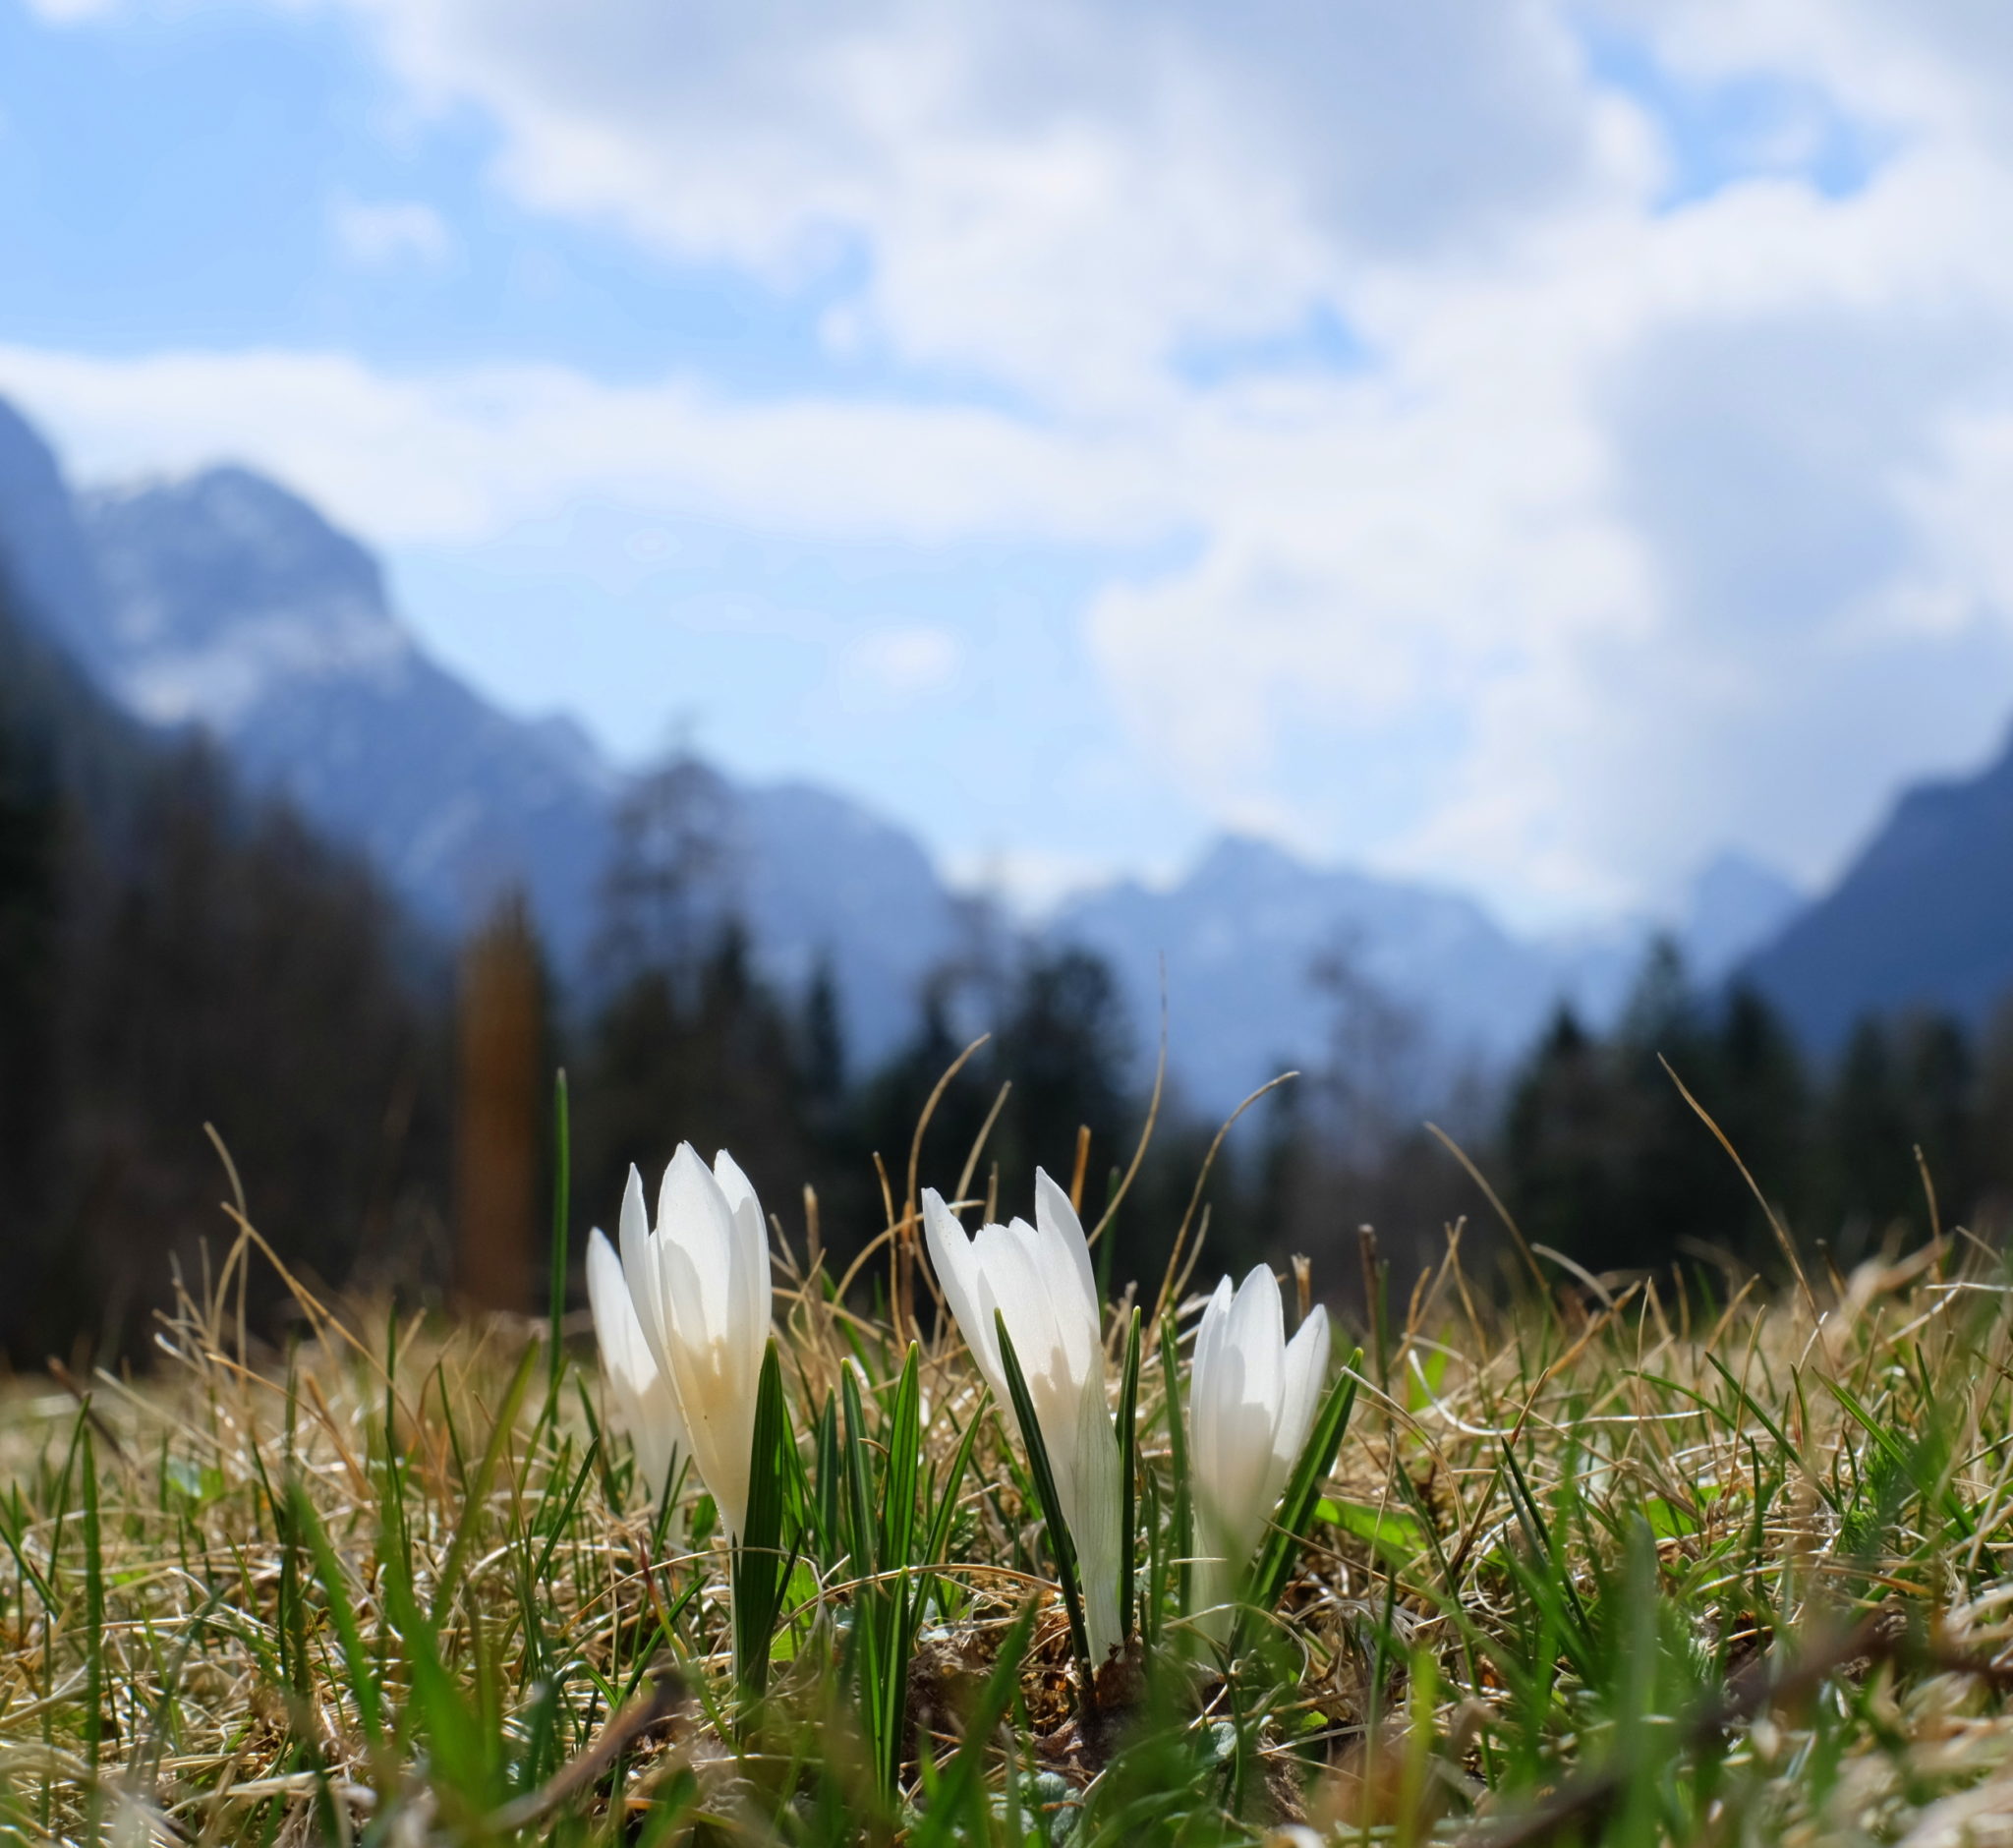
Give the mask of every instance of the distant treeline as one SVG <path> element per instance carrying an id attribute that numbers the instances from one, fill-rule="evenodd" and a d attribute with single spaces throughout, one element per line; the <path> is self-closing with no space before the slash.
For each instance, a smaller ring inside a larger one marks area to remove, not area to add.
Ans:
<path id="1" fill-rule="evenodd" d="M 0 1344 L 17 1364 L 141 1352 L 178 1262 L 194 1281 L 229 1243 L 231 1180 L 202 1126 L 213 1124 L 242 1180 L 249 1216 L 287 1261 L 317 1281 L 442 1300 L 456 1289 L 456 953 L 414 929 L 362 863 L 318 838 L 282 805 L 249 802 L 201 745 L 157 738 L 111 710 L 57 652 L 0 610 L 0 1245 L 9 1259 Z M 1326 1054 L 1248 1113 L 1195 1190 L 1216 1128 L 1169 1086 L 1148 1151 L 1099 1254 L 1115 1285 L 1157 1291 L 1175 1231 L 1192 1211 L 1209 1269 L 1306 1252 L 1324 1295 L 1357 1293 L 1359 1225 L 1372 1225 L 1400 1282 L 1461 1222 L 1483 1269 L 1504 1253 L 1492 1211 L 1448 1143 L 1491 1177 L 1525 1238 L 1595 1271 L 1686 1264 L 1778 1269 L 1777 1241 L 1705 1112 L 1808 1248 L 1843 1268 L 1884 1242 L 1921 1240 L 1932 1221 L 1990 1229 L 2013 1190 L 2013 1015 L 1978 1042 L 1946 1018 L 1868 1022 L 1832 1068 L 1813 1068 L 1756 995 L 1694 993 L 1670 951 L 1654 955 L 1621 1023 L 1603 1037 L 1563 1012 L 1510 1083 L 1434 1077 L 1424 1030 L 1336 953 L 1308 971 L 1309 1006 L 1328 1024 Z M 1131 1161 L 1147 1109 L 1138 1021 L 1125 1019 L 1114 974 L 1094 956 L 981 928 L 925 989 L 906 1042 L 871 1069 L 850 1059 L 829 971 L 790 994 L 768 983 L 719 888 L 706 775 L 686 761 L 641 780 L 623 815 L 590 991 L 544 989 L 543 1026 L 518 1038 L 541 1096 L 562 1063 L 572 1079 L 573 1223 L 612 1229 L 629 1162 L 654 1181 L 677 1140 L 733 1149 L 801 1256 L 814 1237 L 837 1276 L 906 1199 L 916 1127 L 934 1096 L 918 1181 L 1025 1212 L 1035 1165 L 1081 1184 L 1087 1219 L 1099 1216 Z M 521 1162 L 527 1307 L 538 1276 L 550 1152 L 541 1115 Z M 282 1299 L 259 1265 L 250 1307 L 265 1323 Z M 462 1195 L 485 1159 L 463 1128 Z"/>
<path id="2" fill-rule="evenodd" d="M 1811 1064 L 1764 1000 L 1748 988 L 1703 995 L 1690 987 L 1674 949 L 1653 951 L 1629 1008 L 1611 1035 L 1591 1036 L 1570 1011 L 1561 1011 L 1514 1083 L 1502 1117 L 1495 1161 L 1506 1200 L 1524 1235 L 1596 1269 L 1725 1263 L 1780 1274 L 1786 1261 L 1756 1195 L 1703 1117 L 1709 1117 L 1811 1263 L 1847 1268 L 1885 1245 L 1904 1246 L 1959 1225 L 1997 1237 L 2013 1197 L 2013 1009 L 2003 1009 L 1981 1036 L 1934 1011 L 1863 1020 L 1834 1064 Z"/>

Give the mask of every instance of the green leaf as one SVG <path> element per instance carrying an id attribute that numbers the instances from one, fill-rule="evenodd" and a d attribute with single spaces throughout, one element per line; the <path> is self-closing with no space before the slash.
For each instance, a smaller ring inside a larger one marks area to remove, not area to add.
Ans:
<path id="1" fill-rule="evenodd" d="M 817 1573 L 810 1562 L 799 1557 L 795 1561 L 784 1588 L 779 1609 L 791 1610 L 811 1603 L 819 1597 L 821 1588 Z M 797 1653 L 797 1640 L 792 1632 L 786 1629 L 772 1637 L 771 1661 L 773 1665 L 793 1660 Z"/>
<path id="2" fill-rule="evenodd" d="M 1072 1646 L 1086 1699 L 1092 1686 L 1092 1669 L 1084 1611 L 1073 1547 L 1063 1514 L 1051 1461 L 1003 1311 L 995 1310 L 1002 1361 L 1028 1461 L 1031 1478 L 1049 1536 L 1059 1583 L 1068 1616 Z"/>
<path id="3" fill-rule="evenodd" d="M 839 1369 L 843 1437 L 843 1464 L 848 1521 L 847 1539 L 851 1576 L 859 1581 L 871 1578 L 878 1568 L 875 1540 L 875 1502 L 872 1484 L 872 1459 L 865 1428 L 865 1420 L 854 1368 L 841 1362 Z"/>
<path id="4" fill-rule="evenodd" d="M 788 1468 L 784 1448 L 793 1448 L 776 1346 L 773 1336 L 767 1344 L 759 1384 L 751 1451 L 750 1489 L 746 1528 L 734 1549 L 732 1563 L 734 1650 L 736 1679 L 745 1695 L 759 1695 L 766 1687 L 773 1636 L 793 1560 L 783 1545 Z"/>
<path id="5" fill-rule="evenodd" d="M 1699 1524 L 1689 1510 L 1665 1497 L 1653 1495 L 1646 1498 L 1642 1506 L 1643 1515 L 1653 1535 L 1660 1539 L 1682 1537 L 1698 1531 Z"/>
<path id="6" fill-rule="evenodd" d="M 891 1804 L 898 1785 L 905 1734 L 907 1676 L 922 1602 L 909 1573 L 916 1527 L 916 1498 L 920 1450 L 920 1349 L 911 1343 L 886 1417 L 877 1487 L 874 1447 L 868 1442 L 855 1368 L 841 1365 L 843 1466 L 852 1577 L 858 1582 L 852 1597 L 851 1657 L 865 1735 L 880 1796 Z"/>
<path id="7" fill-rule="evenodd" d="M 1410 1513 L 1389 1507 L 1378 1508 L 1323 1497 L 1316 1503 L 1316 1517 L 1362 1540 L 1391 1565 L 1406 1565 L 1418 1557 L 1428 1547 L 1428 1532 L 1423 1523 Z"/>

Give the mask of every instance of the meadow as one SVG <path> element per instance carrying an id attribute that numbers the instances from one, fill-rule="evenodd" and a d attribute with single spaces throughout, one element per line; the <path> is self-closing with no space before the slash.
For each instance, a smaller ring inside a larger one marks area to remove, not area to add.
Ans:
<path id="1" fill-rule="evenodd" d="M 557 1241 L 550 1316 L 475 1320 L 374 1300 L 322 1300 L 245 1220 L 159 1324 L 151 1371 L 18 1382 L 0 1406 L 0 1826 L 8 1839 L 183 1843 L 1035 1843 L 1866 1841 L 1956 1845 L 2013 1840 L 2013 1283 L 1998 1253 L 1960 1228 L 1839 1273 L 1781 1234 L 1781 1274 L 1591 1276 L 1506 1231 L 1449 1233 L 1443 1256 L 1409 1290 L 1386 1290 L 1373 1239 L 1348 1249 L 1375 1306 L 1334 1350 L 1309 1436 L 1225 1609 L 1198 1612 L 1194 1346 L 1210 1272 L 1204 1213 L 1166 1231 L 1166 1270 L 1104 1306 L 1102 1379 L 1122 1462 L 1120 1647 L 1087 1665 L 1082 1562 L 1056 1511 L 1064 1458 L 1027 1446 L 942 1304 L 912 1166 L 862 1259 L 833 1276 L 810 1217 L 773 1221 L 774 1311 L 738 1545 L 688 1468 L 655 1495 L 597 1362 L 591 1318 L 567 1306 L 567 1239 Z M 278 1268 L 298 1312 L 282 1345 L 246 1325 L 247 1279 Z M 1289 1323 L 1345 1279 L 1293 1267 Z"/>

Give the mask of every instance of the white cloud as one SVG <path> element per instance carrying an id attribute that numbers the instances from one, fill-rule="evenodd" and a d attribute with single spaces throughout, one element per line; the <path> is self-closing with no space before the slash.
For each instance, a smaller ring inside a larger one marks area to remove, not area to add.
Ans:
<path id="1" fill-rule="evenodd" d="M 850 652 L 854 667 L 881 696 L 898 705 L 943 692 L 955 678 L 963 660 L 958 638 L 945 628 L 926 625 L 900 625 L 870 632 L 856 641 Z"/>
<path id="2" fill-rule="evenodd" d="M 583 495 L 814 534 L 877 534 L 928 544 L 979 534 L 1122 541 L 1156 532 L 1173 510 L 1155 471 L 1134 468 L 1129 444 L 1072 440 L 990 411 L 841 400 L 737 404 L 682 378 L 652 386 L 606 386 L 557 367 L 499 367 L 416 378 L 383 375 L 341 353 L 169 353 L 123 361 L 0 346 L 0 384 L 51 422 L 80 475 L 192 467 L 227 455 L 274 471 L 361 531 L 382 541 L 481 542 L 518 519 L 551 514 Z"/>
<path id="3" fill-rule="evenodd" d="M 1157 570 L 1110 576 L 1084 616 L 1131 748 L 1207 815 L 1477 884 L 1526 910 L 1625 902 L 1730 840 L 1817 876 L 1839 860 L 1897 778 L 1973 758 L 1995 738 L 2013 679 L 2013 554 L 2000 511 L 2013 490 L 2012 30 L 1988 8 L 1868 0 L 1377 2 L 1365 8 L 888 1 L 840 12 L 781 4 L 352 0 L 416 93 L 484 111 L 499 131 L 499 180 L 533 207 L 613 223 L 654 247 L 785 280 L 858 273 L 829 315 L 833 343 L 976 385 L 969 403 L 818 396 L 736 403 L 694 377 L 619 387 L 531 366 L 394 379 L 336 354 L 163 355 L 124 363 L 0 351 L 0 381 L 50 417 L 87 472 L 239 453 L 276 468 L 373 536 L 471 542 L 582 496 L 795 532 L 1161 549 Z M 1641 37 L 1678 82 L 1794 83 L 1799 106 L 1715 151 L 1742 171 L 1704 202 L 1658 210 L 1682 148 L 1653 110 L 1598 82 L 1576 30 L 1589 17 Z M 1185 344 L 1275 335 L 1323 308 L 1362 345 L 1362 367 L 1194 386 L 1169 361 Z M 924 629 L 868 639 L 855 664 L 889 691 L 949 686 L 957 667 Z M 1836 114 L 1886 150 L 1864 191 L 1829 199 L 1803 172 Z M 425 255 L 412 227 L 380 231 L 378 250 Z"/>
<path id="4" fill-rule="evenodd" d="M 417 201 L 368 202 L 340 194 L 330 204 L 331 227 L 339 247 L 352 261 L 367 267 L 381 267 L 407 260 L 432 265 L 445 261 L 453 250 L 453 238 L 440 214 L 430 205 Z"/>
<path id="5" fill-rule="evenodd" d="M 562 9 L 487 0 L 353 0 L 374 24 L 388 57 L 426 95 L 480 105 L 504 131 L 504 182 L 535 206 L 606 218 L 681 255 L 722 258 L 779 276 L 802 273 L 855 243 L 869 250 L 872 271 L 859 302 L 834 324 L 883 339 L 911 360 L 984 370 L 1044 402 L 1111 403 L 1150 389 L 1176 337 L 1269 332 L 1344 287 L 1353 262 L 1490 243 L 1524 220 L 1602 183 L 1600 112 L 1584 106 L 1573 40 L 1549 6 L 1519 0 L 1478 11 L 1456 0 L 1391 0 L 1334 13 L 1279 0 L 1237 9 L 1048 0 L 958 5 L 893 0 L 845 9 L 712 0 L 673 9 L 619 1 Z M 1423 89 L 1460 122 L 1469 156 L 1450 161 L 1442 115 L 1417 106 Z"/>

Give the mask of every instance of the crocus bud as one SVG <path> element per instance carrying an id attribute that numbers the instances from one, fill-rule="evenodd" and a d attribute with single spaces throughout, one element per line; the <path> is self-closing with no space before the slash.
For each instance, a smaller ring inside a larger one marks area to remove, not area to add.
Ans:
<path id="1" fill-rule="evenodd" d="M 640 1177 L 631 1169 L 620 1221 L 621 1265 L 636 1317 L 651 1356 L 675 1392 L 694 1468 L 713 1496 L 731 1538 L 738 1543 L 746 1523 L 757 1394 L 771 1324 L 772 1289 L 765 1223 L 751 1184 L 724 1151 L 710 1172 L 689 1144 L 680 1144 L 662 1179 L 655 1230 L 649 1226 Z"/>
<path id="2" fill-rule="evenodd" d="M 1200 1548 L 1193 1588 L 1196 1617 L 1206 1634 L 1222 1639 L 1231 1627 L 1229 1600 L 1271 1518 L 1315 1417 L 1329 1357 L 1330 1334 L 1326 1310 L 1316 1305 L 1289 1345 L 1284 1338 L 1283 1307 L 1278 1283 L 1268 1267 L 1253 1268 L 1233 1297 L 1231 1279 L 1223 1278 L 1203 1312 L 1194 1347 L 1189 1391 L 1192 1471 Z"/>
<path id="3" fill-rule="evenodd" d="M 1036 1171 L 1036 1223 L 988 1224 L 969 1237 L 934 1189 L 922 1193 L 927 1242 L 941 1287 L 982 1375 L 1010 1420 L 1015 1416 L 1000 1354 L 994 1312 L 1003 1314 L 1053 1469 L 1064 1521 L 1078 1563 L 1092 1661 L 1101 1662 L 1122 1642 L 1117 1598 L 1121 1564 L 1121 1455 L 1107 1401 L 1101 1311 L 1084 1232 L 1066 1194 L 1044 1172 Z"/>

